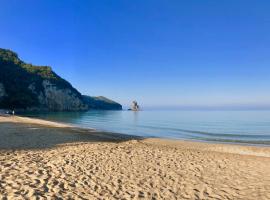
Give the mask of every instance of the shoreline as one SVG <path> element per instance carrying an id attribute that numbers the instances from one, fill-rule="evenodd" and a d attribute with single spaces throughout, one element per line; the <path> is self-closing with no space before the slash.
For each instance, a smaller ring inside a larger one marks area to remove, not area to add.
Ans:
<path id="1" fill-rule="evenodd" d="M 138 133 L 138 135 L 134 134 L 136 133 L 131 133 L 127 134 L 123 132 L 122 133 L 116 132 L 118 131 L 112 132 L 111 130 L 105 129 L 105 130 L 101 128 L 99 129 L 86 126 L 82 127 L 82 125 L 80 124 L 73 124 L 69 126 L 72 126 L 84 129 L 92 129 L 97 131 L 98 132 L 106 132 L 118 134 L 128 135 L 140 137 L 145 138 L 156 138 L 168 140 L 177 140 L 182 141 L 193 142 L 197 143 L 197 142 L 201 143 L 216 144 L 223 144 L 236 145 L 245 146 L 264 147 L 270 147 L 270 145 L 269 141 L 265 142 L 263 139 L 257 140 L 247 140 L 235 139 L 235 140 L 231 138 L 226 140 L 227 139 L 215 139 L 207 138 L 207 137 L 203 139 L 203 136 L 201 139 L 196 137 L 192 138 L 188 138 L 174 137 L 162 137 L 162 135 L 155 136 L 155 133 L 151 136 L 145 136 L 142 134 Z M 39 118 L 35 118 L 38 116 L 30 116 L 30 117 L 23 115 L 18 115 L 23 118 L 36 119 L 47 121 L 48 119 Z M 64 122 L 60 121 L 59 121 L 55 123 L 64 124 L 68 124 Z M 154 133 L 154 130 L 152 130 L 152 133 Z M 166 131 L 165 134 L 166 136 Z"/>
<path id="2" fill-rule="evenodd" d="M 263 147 L 245 146 L 226 144 L 215 144 L 154 138 L 143 138 L 134 136 L 104 132 L 99 132 L 93 129 L 83 129 L 65 124 L 36 119 L 13 116 L 7 117 L 0 117 L 0 199 L 44 199 L 48 198 L 79 199 L 216 199 L 270 199 L 270 147 Z"/>
<path id="3" fill-rule="evenodd" d="M 96 134 L 100 133 L 103 135 L 108 135 L 113 141 L 117 140 L 121 141 L 121 139 L 129 139 L 140 140 L 141 142 L 154 143 L 158 143 L 159 145 L 186 146 L 186 147 L 193 146 L 196 150 L 197 148 L 213 151 L 229 153 L 236 153 L 246 155 L 262 156 L 266 157 L 270 157 L 270 146 L 266 145 L 260 145 L 245 143 L 233 143 L 208 141 L 177 139 L 173 139 L 153 137 L 145 137 L 112 132 L 104 131 L 97 130 L 93 128 L 84 128 L 65 123 L 60 122 L 56 122 L 42 119 L 27 117 L 23 117 L 14 115 L 16 116 L 0 116 L 0 122 L 28 124 L 48 127 L 55 128 L 65 128 L 70 129 L 73 131 L 83 131 L 87 134 L 96 133 Z"/>

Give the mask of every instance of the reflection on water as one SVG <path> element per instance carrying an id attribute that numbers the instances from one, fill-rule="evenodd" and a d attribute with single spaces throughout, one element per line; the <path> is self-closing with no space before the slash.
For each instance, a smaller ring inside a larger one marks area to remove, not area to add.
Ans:
<path id="1" fill-rule="evenodd" d="M 140 112 L 135 112 L 137 111 L 133 112 L 132 112 L 134 116 L 133 118 L 133 122 L 135 126 L 136 125 L 138 121 L 138 113 Z"/>
<path id="2" fill-rule="evenodd" d="M 45 113 L 25 113 L 24 115 L 73 124 L 79 126 L 87 128 L 94 128 L 100 130 L 150 137 L 156 137 L 182 139 L 190 139 L 208 141 L 231 142 L 241 143 L 262 144 L 270 145 L 270 111 L 143 111 L 139 112 L 127 111 L 90 111 L 88 112 L 67 112 Z"/>

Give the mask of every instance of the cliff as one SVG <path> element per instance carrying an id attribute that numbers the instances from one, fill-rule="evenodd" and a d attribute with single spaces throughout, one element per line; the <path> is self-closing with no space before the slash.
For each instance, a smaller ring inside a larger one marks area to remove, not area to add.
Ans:
<path id="1" fill-rule="evenodd" d="M 59 111 L 84 111 L 92 108 L 92 105 L 85 101 L 84 97 L 68 82 L 59 76 L 48 66 L 35 66 L 31 64 L 28 64 L 19 59 L 18 55 L 10 50 L 0 49 L 0 108 L 8 109 L 27 110 L 36 110 Z M 99 109 L 107 109 L 107 106 L 104 107 L 100 106 Z"/>

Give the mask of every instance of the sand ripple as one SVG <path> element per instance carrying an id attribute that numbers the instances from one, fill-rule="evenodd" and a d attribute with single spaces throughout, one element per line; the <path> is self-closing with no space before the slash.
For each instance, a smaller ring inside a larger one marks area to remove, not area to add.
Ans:
<path id="1" fill-rule="evenodd" d="M 269 158 L 247 157 L 218 153 L 208 153 L 168 147 L 152 146 L 142 142 L 131 141 L 123 143 L 81 144 L 60 147 L 50 150 L 0 152 L 0 198 L 6 197 L 10 199 L 43 199 L 47 198 L 58 199 L 163 199 L 270 199 L 270 173 L 269 166 L 270 162 Z"/>

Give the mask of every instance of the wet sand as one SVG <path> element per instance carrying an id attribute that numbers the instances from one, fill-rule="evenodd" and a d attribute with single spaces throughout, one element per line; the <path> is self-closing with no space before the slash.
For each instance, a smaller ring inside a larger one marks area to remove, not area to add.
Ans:
<path id="1" fill-rule="evenodd" d="M 220 144 L 214 144 L 156 139 L 147 139 L 110 133 L 98 132 L 94 130 L 82 129 L 63 124 L 28 118 L 12 117 L 0 117 L 0 199 L 115 199 L 218 199 L 270 199 L 270 148 Z"/>

